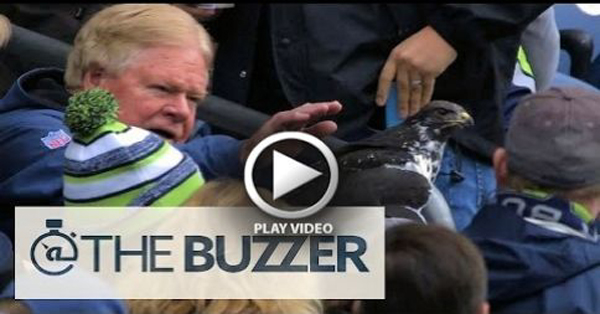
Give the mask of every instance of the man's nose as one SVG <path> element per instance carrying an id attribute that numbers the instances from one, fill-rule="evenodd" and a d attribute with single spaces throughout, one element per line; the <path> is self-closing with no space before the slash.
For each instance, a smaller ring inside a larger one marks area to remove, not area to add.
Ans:
<path id="1" fill-rule="evenodd" d="M 185 121 L 192 113 L 190 103 L 185 94 L 177 94 L 172 97 L 169 102 L 164 108 L 163 112 L 172 119 L 177 122 L 181 121 Z"/>

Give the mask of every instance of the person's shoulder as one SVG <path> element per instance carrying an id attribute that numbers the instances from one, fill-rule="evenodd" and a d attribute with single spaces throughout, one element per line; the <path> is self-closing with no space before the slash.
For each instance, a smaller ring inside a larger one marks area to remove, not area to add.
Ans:
<path id="1" fill-rule="evenodd" d="M 490 220 L 495 220 L 500 218 L 504 216 L 505 212 L 501 206 L 495 202 L 488 202 L 482 206 L 474 217 L 471 223 L 467 229 L 475 226 L 488 224 Z"/>
<path id="2" fill-rule="evenodd" d="M 520 234 L 519 228 L 524 222 L 522 218 L 518 216 L 515 212 L 494 202 L 490 202 L 482 207 L 474 217 L 470 224 L 462 231 L 464 235 L 474 240 L 478 239 L 480 240 L 490 238 L 513 238 Z"/>
<path id="3" fill-rule="evenodd" d="M 14 149 L 18 147 L 30 149 L 36 147 L 42 147 L 52 150 L 63 147 L 72 140 L 69 129 L 64 123 L 62 117 L 62 113 L 56 110 L 48 109 L 27 109 L 25 110 L 17 110 L 0 114 L 0 146 Z M 45 145 L 40 146 L 40 142 Z"/>
<path id="4" fill-rule="evenodd" d="M 63 119 L 64 114 L 57 110 L 46 108 L 24 108 L 20 109 L 14 110 L 0 114 L 0 124 L 3 128 L 10 127 L 23 130 L 24 129 L 32 129 L 39 130 L 52 129 L 58 127 L 62 127 L 66 128 Z"/>
<path id="5" fill-rule="evenodd" d="M 37 68 L 21 75 L 0 99 L 0 120 L 4 123 L 11 123 L 13 119 L 24 119 L 24 122 L 45 117 L 46 119 L 57 120 L 62 120 L 62 112 L 61 108 L 65 105 L 68 99 L 68 93 L 65 89 L 62 81 L 63 79 L 64 71 L 57 68 Z"/>

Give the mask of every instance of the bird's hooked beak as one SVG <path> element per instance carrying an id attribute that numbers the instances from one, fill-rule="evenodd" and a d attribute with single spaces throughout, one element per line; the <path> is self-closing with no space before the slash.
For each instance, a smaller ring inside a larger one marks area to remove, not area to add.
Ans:
<path id="1" fill-rule="evenodd" d="M 461 128 L 468 127 L 474 125 L 474 119 L 465 111 L 459 111 L 461 112 L 457 113 L 456 118 L 448 121 L 447 122 L 443 128 L 448 128 L 457 126 Z"/>
<path id="2" fill-rule="evenodd" d="M 464 127 L 473 126 L 474 124 L 474 120 L 466 111 L 462 111 L 459 115 L 459 119 L 458 122 Z"/>

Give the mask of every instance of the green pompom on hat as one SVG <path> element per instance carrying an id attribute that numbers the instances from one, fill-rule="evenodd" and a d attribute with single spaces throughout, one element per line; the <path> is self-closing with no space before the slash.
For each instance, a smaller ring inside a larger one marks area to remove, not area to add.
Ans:
<path id="1" fill-rule="evenodd" d="M 117 120 L 118 103 L 111 93 L 101 88 L 95 88 L 79 92 L 69 98 L 69 104 L 66 109 L 65 114 L 65 121 L 67 125 L 73 133 L 85 137 L 91 135 L 96 130 L 102 126 L 108 124 Z"/>

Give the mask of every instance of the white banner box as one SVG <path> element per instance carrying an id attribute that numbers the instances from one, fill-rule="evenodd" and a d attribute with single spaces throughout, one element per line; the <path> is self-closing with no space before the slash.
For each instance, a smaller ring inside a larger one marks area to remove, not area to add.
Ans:
<path id="1" fill-rule="evenodd" d="M 384 255 L 384 207 L 339 207 L 325 208 L 316 214 L 304 219 L 278 219 L 252 207 L 219 208 L 196 207 L 162 208 L 17 207 L 15 217 L 15 295 L 17 299 L 284 299 L 384 299 L 385 260 Z"/>

